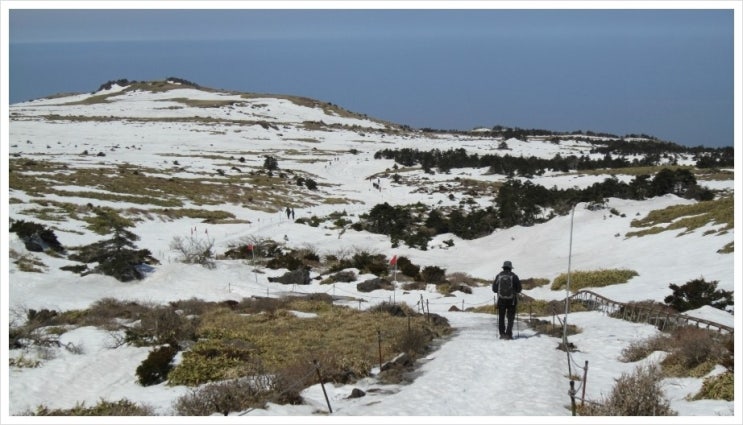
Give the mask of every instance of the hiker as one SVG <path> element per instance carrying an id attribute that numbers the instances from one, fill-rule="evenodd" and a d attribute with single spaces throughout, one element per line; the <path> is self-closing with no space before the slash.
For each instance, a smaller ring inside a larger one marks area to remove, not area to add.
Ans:
<path id="1" fill-rule="evenodd" d="M 288 207 L 287 206 L 285 211 L 287 216 L 287 219 L 289 219 L 291 215 L 291 209 Z"/>
<path id="2" fill-rule="evenodd" d="M 497 300 L 497 304 L 499 320 L 498 325 L 500 338 L 509 340 L 512 339 L 512 331 L 514 323 L 517 305 L 517 294 L 521 293 L 522 287 L 519 277 L 512 271 L 513 267 L 511 261 L 505 261 L 502 267 L 503 269 L 495 278 L 492 285 L 492 290 L 498 295 Z"/>
<path id="3" fill-rule="evenodd" d="M 295 218 L 295 212 L 293 206 L 291 209 L 291 219 L 294 220 Z"/>

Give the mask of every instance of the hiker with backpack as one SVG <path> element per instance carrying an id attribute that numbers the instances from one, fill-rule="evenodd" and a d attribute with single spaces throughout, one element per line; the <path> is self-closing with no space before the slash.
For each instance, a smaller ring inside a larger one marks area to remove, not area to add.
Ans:
<path id="1" fill-rule="evenodd" d="M 521 293 L 522 287 L 519 277 L 512 271 L 513 267 L 511 261 L 505 261 L 502 267 L 503 269 L 495 278 L 492 285 L 493 292 L 497 294 L 497 304 L 499 319 L 498 326 L 501 339 L 512 339 L 512 331 L 516 313 L 517 301 L 517 294 Z"/>

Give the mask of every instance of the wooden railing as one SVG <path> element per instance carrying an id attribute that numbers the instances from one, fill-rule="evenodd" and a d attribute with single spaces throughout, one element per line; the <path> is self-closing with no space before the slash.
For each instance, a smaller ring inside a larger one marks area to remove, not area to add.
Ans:
<path id="1" fill-rule="evenodd" d="M 577 300 L 590 310 L 601 311 L 615 317 L 635 322 L 642 322 L 652 324 L 662 331 L 671 331 L 677 327 L 688 326 L 704 327 L 723 333 L 734 333 L 733 327 L 707 320 L 644 305 L 635 303 L 624 303 L 612 300 L 589 290 L 581 290 L 570 296 L 571 300 Z"/>

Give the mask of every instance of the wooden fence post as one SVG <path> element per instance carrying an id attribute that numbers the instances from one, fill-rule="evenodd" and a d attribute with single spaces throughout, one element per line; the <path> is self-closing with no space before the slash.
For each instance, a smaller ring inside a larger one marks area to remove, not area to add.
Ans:
<path id="1" fill-rule="evenodd" d="M 584 369 L 584 373 L 582 387 L 581 406 L 585 405 L 584 404 L 587 378 L 588 366 L 588 362 L 586 359 Z"/>
<path id="2" fill-rule="evenodd" d="M 318 362 L 317 360 L 314 360 L 314 364 L 316 368 L 317 375 L 320 382 L 323 393 L 328 407 L 329 413 L 333 413 L 326 390 L 324 386 L 324 383 L 321 374 Z"/>
<path id="3" fill-rule="evenodd" d="M 576 409 L 575 394 L 576 392 L 574 388 L 575 381 L 571 379 L 570 382 L 570 388 L 569 393 L 571 400 L 571 404 L 572 416 L 576 416 Z"/>
<path id="4" fill-rule="evenodd" d="M 383 359 L 382 358 L 382 343 L 381 330 L 379 329 L 377 330 L 378 334 L 378 349 L 379 357 L 380 371 L 381 373 Z"/>

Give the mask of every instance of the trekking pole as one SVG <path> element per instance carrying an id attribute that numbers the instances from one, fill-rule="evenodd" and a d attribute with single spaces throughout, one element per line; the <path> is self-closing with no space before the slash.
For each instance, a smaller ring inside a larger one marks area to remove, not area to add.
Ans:
<path id="1" fill-rule="evenodd" d="M 514 298 L 515 321 L 515 323 L 517 330 L 517 339 L 520 338 L 520 330 L 518 324 L 518 303 L 517 298 L 518 300 L 518 294 L 517 293 L 515 297 Z"/>

